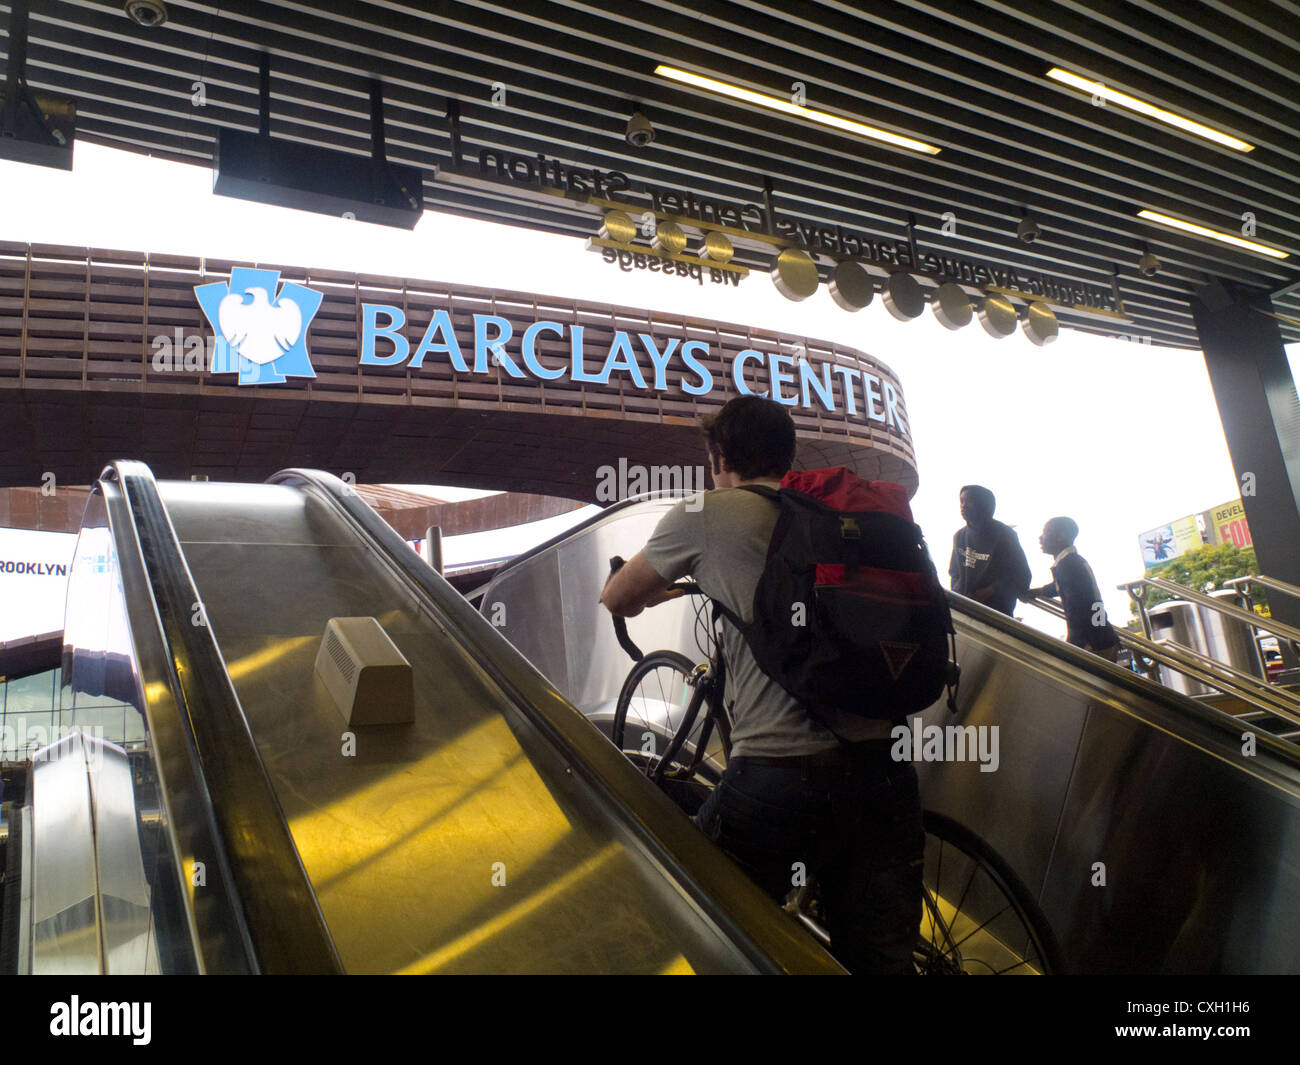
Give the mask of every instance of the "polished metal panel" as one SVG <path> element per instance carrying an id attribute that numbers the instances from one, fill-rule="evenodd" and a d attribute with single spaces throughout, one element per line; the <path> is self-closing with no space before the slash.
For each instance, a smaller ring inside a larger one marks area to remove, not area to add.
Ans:
<path id="1" fill-rule="evenodd" d="M 1027 307 L 1022 324 L 1022 332 L 1035 346 L 1044 346 L 1055 341 L 1059 333 L 1059 323 L 1053 310 L 1045 302 L 1033 301 Z"/>
<path id="2" fill-rule="evenodd" d="M 100 917 L 97 901 L 93 806 L 81 734 L 76 732 L 37 752 L 32 759 L 32 972 L 37 975 L 73 975 L 96 974 L 102 971 Z"/>
<path id="3" fill-rule="evenodd" d="M 1157 644 L 1174 644 L 1205 654 L 1208 650 L 1200 612 L 1195 604 L 1178 600 L 1170 600 L 1148 610 L 1153 642 Z M 1208 695 L 1213 689 L 1209 686 L 1189 677 L 1183 672 L 1168 665 L 1160 664 L 1161 681 L 1171 689 L 1190 695 Z"/>
<path id="4" fill-rule="evenodd" d="M 830 294 L 837 305 L 846 311 L 856 311 L 864 308 L 871 303 L 875 290 L 875 284 L 870 274 L 857 262 L 845 259 L 837 263 L 833 269 L 829 287 Z"/>
<path id="5" fill-rule="evenodd" d="M 982 328 L 991 336 L 997 339 L 1003 339 L 1013 334 L 1018 320 L 1018 315 L 1014 304 L 1004 296 L 990 293 L 983 302 L 978 315 Z"/>
<path id="6" fill-rule="evenodd" d="M 182 757 L 190 762 L 192 796 L 198 796 L 201 818 L 216 829 L 208 840 L 211 850 L 189 856 L 219 890 L 213 895 L 226 901 L 225 934 L 240 937 L 242 958 L 231 962 L 262 972 L 338 972 L 339 961 L 235 693 L 204 608 L 149 469 L 141 463 L 115 462 L 112 483 L 120 488 L 113 525 L 120 542 L 133 538 L 156 621 L 139 629 L 166 645 L 170 658 L 167 686 L 172 689 Z M 201 886 L 194 870 L 185 869 L 190 888 Z M 246 525 L 256 517 L 245 513 L 236 526 Z M 195 906 L 207 901 L 203 890 L 196 893 Z"/>
<path id="7" fill-rule="evenodd" d="M 248 971 L 243 943 L 239 940 L 240 918 L 215 871 L 202 890 L 191 895 L 185 874 L 194 870 L 195 856 L 215 855 L 210 816 L 195 778 L 189 747 L 182 735 L 172 676 L 172 659 L 157 629 L 157 614 L 145 574 L 135 527 L 114 472 L 110 467 L 93 489 L 85 510 L 69 584 L 64 656 L 65 699 L 75 707 L 82 694 L 106 691 L 106 679 L 112 677 L 116 696 L 143 708 L 148 746 L 138 759 L 136 771 L 144 799 L 137 807 L 153 810 L 149 823 L 141 826 L 142 858 L 150 880 L 155 949 L 162 972 Z"/>
<path id="8" fill-rule="evenodd" d="M 1229 616 L 1203 605 L 1199 610 L 1206 643 L 1207 654 L 1211 657 L 1264 680 L 1266 676 L 1263 664 L 1249 624 L 1235 617 Z M 1245 610 L 1245 596 L 1241 593 L 1228 588 L 1209 593 L 1210 598 Z"/>
<path id="9" fill-rule="evenodd" d="M 819 283 L 819 274 L 816 262 L 806 251 L 792 247 L 786 247 L 772 258 L 770 269 L 773 282 L 777 290 L 786 298 L 793 301 L 801 301 L 813 295 L 817 290 Z"/>
<path id="10" fill-rule="evenodd" d="M 127 753 L 121 747 L 83 735 L 93 802 L 98 893 L 103 943 L 103 971 L 107 974 L 141 974 L 158 970 L 156 949 L 151 932 L 150 894 L 143 866 L 135 796 Z"/>
<path id="11" fill-rule="evenodd" d="M 683 229 L 674 222 L 666 221 L 660 221 L 656 227 L 652 243 L 652 247 L 657 251 L 670 256 L 679 254 L 684 251 L 687 243 L 687 238 Z"/>
<path id="12" fill-rule="evenodd" d="M 602 226 L 599 231 L 599 236 L 623 244 L 631 242 L 636 236 L 637 231 L 636 224 L 628 214 L 621 210 L 610 210 L 605 213 Z"/>
<path id="13" fill-rule="evenodd" d="M 974 314 L 971 299 L 961 287 L 953 282 L 946 282 L 938 286 L 933 295 L 931 305 L 934 316 L 947 330 L 959 330 L 970 323 Z"/>
<path id="14" fill-rule="evenodd" d="M 1300 753 L 1261 733 L 1247 755 L 1239 722 L 1146 679 L 954 594 L 953 603 L 962 676 L 956 716 L 941 701 L 913 720 L 923 726 L 997 728 L 997 770 L 983 773 L 978 760 L 919 762 L 924 804 L 965 824 L 1004 857 L 1039 900 L 1073 970 L 1084 972 L 1300 972 Z M 575 531 L 569 538 L 511 564 L 489 585 L 483 603 L 499 603 L 522 627 L 555 625 L 554 597 L 533 597 L 534 589 L 574 589 L 564 604 L 565 657 L 553 642 L 539 668 L 563 674 L 574 702 L 590 715 L 607 713 L 630 666 L 593 594 L 607 570 L 608 554 L 633 555 L 667 504 L 658 500 L 620 506 Z M 697 660 L 687 606 L 678 599 L 631 620 L 628 627 L 643 650 L 674 648 Z"/>
<path id="15" fill-rule="evenodd" d="M 76 730 L 33 756 L 31 802 L 31 863 L 24 871 L 32 899 L 30 915 L 33 952 L 30 971 L 36 974 L 142 974 L 160 971 L 155 930 L 152 926 L 150 890 L 143 865 L 132 771 L 124 748 Z"/>
<path id="16" fill-rule="evenodd" d="M 834 971 L 831 960 L 704 844 L 676 810 L 613 751 L 521 658 L 507 670 L 502 664 L 514 654 L 492 627 L 400 542 L 377 551 L 373 531 L 352 521 L 341 501 L 299 476 L 293 483 L 247 486 L 164 483 L 160 487 L 224 660 L 340 957 L 349 972 L 561 972 L 755 971 L 776 968 Z M 414 724 L 345 729 L 312 667 L 326 621 L 335 616 L 375 616 L 416 674 Z M 683 875 L 664 876 L 677 861 L 735 912 L 771 923 L 768 931 L 745 933 Z M 600 786 L 619 788 L 641 807 L 637 821 L 596 796 Z M 421 590 L 440 589 L 441 602 Z"/>
<path id="17" fill-rule="evenodd" d="M 709 230 L 703 234 L 702 246 L 699 253 L 700 258 L 721 264 L 729 263 L 735 254 L 734 246 L 728 237 L 724 234 L 715 230 Z"/>
<path id="18" fill-rule="evenodd" d="M 906 322 L 919 317 L 925 307 L 925 298 L 921 286 L 911 274 L 903 271 L 894 271 L 889 276 L 885 284 L 882 301 L 890 314 L 898 320 Z"/>
<path id="19" fill-rule="evenodd" d="M 20 908 L 19 912 L 16 974 L 29 976 L 32 972 L 31 935 L 33 906 L 32 875 L 28 875 L 33 868 L 33 860 L 31 843 L 32 819 L 30 805 L 25 805 L 15 812 L 19 819 L 21 840 L 20 869 Z"/>

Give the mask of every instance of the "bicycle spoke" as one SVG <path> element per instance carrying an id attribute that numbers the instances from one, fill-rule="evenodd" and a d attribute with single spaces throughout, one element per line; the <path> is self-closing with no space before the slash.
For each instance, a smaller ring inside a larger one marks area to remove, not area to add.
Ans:
<path id="1" fill-rule="evenodd" d="M 995 914 L 988 918 L 954 945 L 957 947 L 987 926 L 991 921 L 995 920 L 1008 910 L 1012 909 L 1012 905 L 1009 901 L 1006 906 Z"/>

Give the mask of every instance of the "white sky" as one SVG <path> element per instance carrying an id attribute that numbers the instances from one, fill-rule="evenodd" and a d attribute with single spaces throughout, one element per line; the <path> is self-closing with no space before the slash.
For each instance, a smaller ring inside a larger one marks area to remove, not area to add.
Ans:
<path id="1" fill-rule="evenodd" d="M 1036 539 L 1044 520 L 1059 513 L 1074 517 L 1080 526 L 1079 550 L 1091 561 L 1113 617 L 1128 619 L 1127 597 L 1113 585 L 1142 574 L 1137 535 L 1149 529 L 1239 496 L 1202 357 L 1195 352 L 1132 345 L 1066 330 L 1048 349 L 1036 348 L 1021 335 L 994 342 L 975 324 L 952 334 L 926 314 L 912 323 L 898 323 L 876 302 L 854 315 L 836 308 L 825 289 L 799 305 L 777 295 L 768 276 L 758 272 L 728 291 L 682 279 L 623 272 L 583 249 L 583 241 L 426 212 L 413 233 L 213 196 L 211 171 L 79 143 L 73 173 L 0 161 L 4 239 L 259 261 L 419 278 L 672 311 L 846 344 L 885 361 L 901 378 L 919 467 L 920 490 L 911 502 L 941 573 L 946 571 L 961 484 L 984 483 L 998 496 L 997 518 L 1016 526 L 1038 584 L 1051 578 Z M 1058 624 L 1026 606 L 1021 615 L 1052 632 Z M 1035 265 L 1031 249 L 1017 254 L 1025 268 Z"/>

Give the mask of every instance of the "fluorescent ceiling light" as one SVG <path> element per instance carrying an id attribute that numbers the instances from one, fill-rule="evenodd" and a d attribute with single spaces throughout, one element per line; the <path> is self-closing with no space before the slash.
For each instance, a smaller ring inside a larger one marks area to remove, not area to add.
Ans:
<path id="1" fill-rule="evenodd" d="M 1143 101 L 1088 78 L 1054 67 L 1046 73 L 1048 77 L 1089 94 L 1095 99 L 1100 98 L 1238 151 L 1248 152 L 1253 150 L 1254 146 L 1235 137 Z"/>
<path id="2" fill-rule="evenodd" d="M 1243 238 L 1232 234 L 1222 232 L 1149 210 L 1145 209 L 1138 213 L 1138 217 L 1200 236 L 1206 237 L 1247 250 L 1279 259 L 1289 258 L 1288 253 Z"/>
<path id="3" fill-rule="evenodd" d="M 836 115 L 793 103 L 787 100 L 747 89 L 714 79 L 663 65 L 657 65 L 655 74 L 675 81 L 827 126 L 855 135 L 930 155 L 938 154 L 940 149 L 923 142 Z"/>

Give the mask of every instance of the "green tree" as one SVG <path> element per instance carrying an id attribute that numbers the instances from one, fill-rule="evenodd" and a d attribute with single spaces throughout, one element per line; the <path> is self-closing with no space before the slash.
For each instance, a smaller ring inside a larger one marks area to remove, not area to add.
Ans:
<path id="1" fill-rule="evenodd" d="M 1216 589 L 1223 587 L 1225 582 L 1237 577 L 1258 574 L 1258 567 L 1254 550 L 1250 548 L 1240 549 L 1228 544 L 1206 545 L 1188 551 L 1147 571 L 1148 577 L 1160 577 L 1199 592 L 1203 592 L 1209 583 Z M 1147 588 L 1147 609 L 1173 597 L 1162 589 Z M 1252 589 L 1252 599 L 1257 604 L 1268 604 L 1264 589 L 1256 587 Z M 1136 618 L 1138 612 L 1136 603 L 1130 603 L 1131 611 Z"/>

